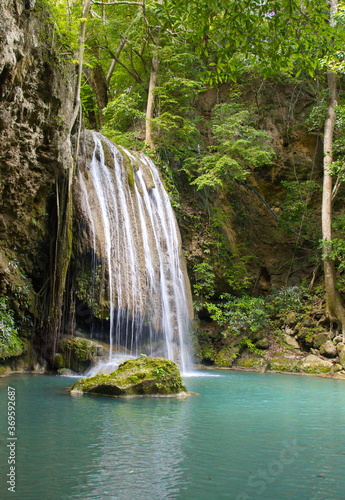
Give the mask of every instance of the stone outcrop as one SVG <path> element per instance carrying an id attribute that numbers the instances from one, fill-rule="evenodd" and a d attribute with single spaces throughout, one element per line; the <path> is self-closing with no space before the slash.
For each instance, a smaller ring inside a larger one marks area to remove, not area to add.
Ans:
<path id="1" fill-rule="evenodd" d="M 63 188 L 68 181 L 68 175 L 72 165 L 71 146 L 69 140 L 69 124 L 73 99 L 73 89 L 70 71 L 63 60 L 57 57 L 58 48 L 53 41 L 53 28 L 47 13 L 32 2 L 17 0 L 3 0 L 0 5 L 0 185 L 0 296 L 9 296 L 9 306 L 15 312 L 17 324 L 22 320 L 27 334 L 32 316 L 36 314 L 44 321 L 43 316 L 50 306 L 45 301 L 47 297 L 39 291 L 55 288 L 49 281 L 49 273 L 54 266 L 55 252 L 59 251 L 55 243 L 57 235 L 57 205 L 64 208 Z M 57 286 L 63 286 L 63 275 Z M 47 334 L 47 323 L 44 330 Z"/>
<path id="2" fill-rule="evenodd" d="M 54 360 L 54 368 L 58 370 L 60 374 L 62 369 L 68 369 L 74 371 L 72 372 L 81 373 L 90 368 L 93 363 L 97 363 L 97 358 L 103 355 L 103 346 L 95 342 L 85 338 L 74 337 L 68 338 L 68 337 L 60 340 L 58 347 L 58 352 L 55 353 Z"/>
<path id="3" fill-rule="evenodd" d="M 111 396 L 132 396 L 175 395 L 188 392 L 183 382 L 177 365 L 172 361 L 163 358 L 143 357 L 127 360 L 118 367 L 118 369 L 110 374 L 100 374 L 93 377 L 85 378 L 78 381 L 71 387 L 71 394 L 79 394 L 77 393 Z"/>
<path id="4" fill-rule="evenodd" d="M 328 340 L 320 346 L 320 354 L 327 357 L 328 358 L 335 358 L 337 355 L 337 351 L 336 347 L 331 340 Z"/>
<path id="5" fill-rule="evenodd" d="M 324 360 L 315 355 L 311 354 L 310 354 L 302 361 L 301 366 L 301 371 L 308 373 L 314 374 L 323 373 L 327 373 L 331 370 L 333 365 L 332 362 L 328 361 L 329 360 Z"/>

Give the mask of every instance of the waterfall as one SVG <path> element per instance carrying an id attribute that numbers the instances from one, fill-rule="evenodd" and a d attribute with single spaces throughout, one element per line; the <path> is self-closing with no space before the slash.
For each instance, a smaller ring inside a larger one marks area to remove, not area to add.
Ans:
<path id="1" fill-rule="evenodd" d="M 183 372 L 190 366 L 189 343 L 189 326 L 191 315 L 191 295 L 181 248 L 180 235 L 172 207 L 155 165 L 147 156 L 115 146 L 101 134 L 86 131 L 84 135 L 83 157 L 85 162 L 79 171 L 79 194 L 78 209 L 79 225 L 84 227 L 84 242 L 92 256 L 92 274 L 95 278 L 99 273 L 104 278 L 92 283 L 88 307 L 93 309 L 96 317 L 94 298 L 97 294 L 98 310 L 106 311 L 110 349 L 109 362 L 116 351 L 136 356 L 142 354 L 163 356 L 177 362 Z M 96 270 L 97 262 L 102 268 L 101 273 Z"/>

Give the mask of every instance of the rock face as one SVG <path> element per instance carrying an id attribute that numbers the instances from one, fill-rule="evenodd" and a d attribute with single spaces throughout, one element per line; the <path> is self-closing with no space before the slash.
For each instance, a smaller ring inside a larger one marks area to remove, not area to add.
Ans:
<path id="1" fill-rule="evenodd" d="M 30 2 L 15 0 L 1 0 L 0 8 L 0 184 L 0 296 L 9 296 L 9 305 L 16 315 L 16 319 L 30 314 L 35 315 L 33 304 L 45 281 L 47 290 L 54 288 L 48 280 L 49 270 L 53 268 L 55 239 L 57 235 L 57 206 L 59 201 L 64 206 L 62 198 L 57 202 L 58 194 L 63 192 L 72 163 L 71 148 L 69 138 L 69 125 L 72 105 L 73 85 L 66 63 L 57 57 L 57 52 L 53 39 L 53 29 L 46 11 Z M 40 303 L 37 308 L 47 310 L 46 305 Z"/>
<path id="2" fill-rule="evenodd" d="M 132 360 L 128 360 L 121 364 L 118 369 L 110 374 L 100 374 L 92 377 L 81 379 L 72 386 L 71 394 L 85 393 L 110 396 L 129 396 L 170 395 L 188 392 L 182 381 L 178 367 L 174 362 L 164 358 L 146 357 L 142 357 Z"/>
<path id="3" fill-rule="evenodd" d="M 102 346 L 92 340 L 76 337 L 64 338 L 59 342 L 58 347 L 59 352 L 56 353 L 54 357 L 54 368 L 59 370 L 59 374 L 64 369 L 71 369 L 73 372 L 82 373 L 89 368 L 98 356 L 102 356 L 103 352 Z"/>

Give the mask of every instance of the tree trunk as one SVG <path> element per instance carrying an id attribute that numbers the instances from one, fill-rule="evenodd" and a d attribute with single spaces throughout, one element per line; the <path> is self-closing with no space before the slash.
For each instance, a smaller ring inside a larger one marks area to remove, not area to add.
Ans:
<path id="1" fill-rule="evenodd" d="M 148 94 L 146 113 L 146 125 L 145 140 L 151 149 L 154 149 L 155 145 L 152 135 L 152 119 L 154 115 L 154 91 L 156 86 L 158 71 L 159 62 L 158 60 L 158 56 L 154 55 L 152 61 L 152 66 L 149 85 Z"/>
<path id="2" fill-rule="evenodd" d="M 79 42 L 79 46 L 77 58 L 78 62 L 78 73 L 76 86 L 76 90 L 75 105 L 71 122 L 70 127 L 70 131 L 72 131 L 75 122 L 79 113 L 81 105 L 81 97 L 80 93 L 82 77 L 83 69 L 83 61 L 85 40 L 86 28 L 86 21 L 90 11 L 91 4 L 91 0 L 84 0 L 82 16 L 80 23 Z"/>
<path id="3" fill-rule="evenodd" d="M 146 120 L 145 124 L 146 128 L 145 139 L 150 148 L 154 149 L 155 146 L 152 134 L 152 120 L 154 116 L 154 92 L 156 85 L 159 65 L 159 61 L 157 53 L 154 53 L 152 60 L 152 66 L 149 85 L 146 112 Z M 163 0 L 158 0 L 159 5 L 163 3 Z M 159 43 L 159 38 L 158 38 L 156 43 L 157 47 Z"/>
<path id="4" fill-rule="evenodd" d="M 92 68 L 84 68 L 84 72 L 87 77 L 91 87 L 96 97 L 97 104 L 97 108 L 95 109 L 96 127 L 98 129 L 100 129 L 102 125 L 102 110 L 107 106 L 108 102 L 108 86 L 104 72 L 102 67 L 99 63 Z"/>
<path id="5" fill-rule="evenodd" d="M 336 73 L 329 68 L 327 71 L 327 81 L 329 93 L 329 102 L 328 111 L 325 123 L 324 134 L 324 172 L 323 185 L 322 208 L 322 228 L 323 250 L 326 300 L 326 313 L 331 322 L 336 323 L 336 327 L 345 328 L 345 307 L 337 287 L 337 282 L 334 262 L 330 256 L 332 248 L 332 189 L 333 185 L 332 178 L 330 171 L 333 159 L 332 153 L 333 145 L 333 139 L 336 116 L 337 96 L 337 80 Z M 337 0 L 332 0 L 331 5 L 331 24 L 335 25 L 335 15 L 337 7 Z"/>

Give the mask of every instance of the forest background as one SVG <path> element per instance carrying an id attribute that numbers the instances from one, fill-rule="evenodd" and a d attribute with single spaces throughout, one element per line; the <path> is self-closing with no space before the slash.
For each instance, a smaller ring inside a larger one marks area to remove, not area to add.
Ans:
<path id="1" fill-rule="evenodd" d="M 226 348 L 233 359 L 245 348 L 257 353 L 274 342 L 287 347 L 281 330 L 291 310 L 297 315 L 293 323 L 302 322 L 306 310 L 313 323 L 313 335 L 320 326 L 340 334 L 345 326 L 344 291 L 345 245 L 343 236 L 345 225 L 343 195 L 345 141 L 344 64 L 344 42 L 345 4 L 334 0 L 286 0 L 182 1 L 176 0 L 156 1 L 39 0 L 33 3 L 36 10 L 48 11 L 54 34 L 52 43 L 59 58 L 75 68 L 74 108 L 69 131 L 74 135 L 84 127 L 99 131 L 117 144 L 149 154 L 159 164 L 180 225 L 196 310 L 197 356 L 205 362 L 213 363 L 221 349 Z M 304 136 L 314 161 L 304 161 L 299 150 L 295 163 L 284 160 L 283 150 L 298 150 L 297 137 Z M 2 318 L 15 345 L 17 330 L 10 304 L 3 297 L 1 304 Z M 312 345 L 310 330 L 297 340 L 304 349 Z M 281 122 L 279 130 L 270 125 L 274 117 Z M 262 228 L 259 220 L 264 212 L 266 219 Z"/>

